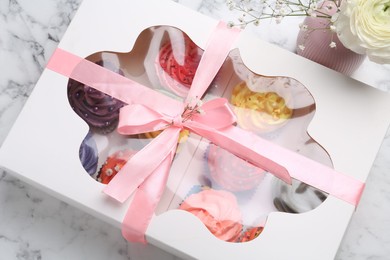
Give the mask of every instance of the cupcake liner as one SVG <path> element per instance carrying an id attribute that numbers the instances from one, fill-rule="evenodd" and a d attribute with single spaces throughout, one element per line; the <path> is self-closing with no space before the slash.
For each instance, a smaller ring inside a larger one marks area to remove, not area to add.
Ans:
<path id="1" fill-rule="evenodd" d="M 238 239 L 237 242 L 242 242 L 240 243 L 247 242 L 248 242 L 258 237 L 262 232 L 264 228 L 263 226 L 259 226 L 255 227 L 250 226 L 248 227 L 244 227 L 242 234 Z"/>

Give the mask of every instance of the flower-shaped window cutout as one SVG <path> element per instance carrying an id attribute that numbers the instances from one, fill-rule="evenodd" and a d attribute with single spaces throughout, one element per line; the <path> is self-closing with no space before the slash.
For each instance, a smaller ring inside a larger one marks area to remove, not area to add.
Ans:
<path id="1" fill-rule="evenodd" d="M 176 99 L 183 100 L 187 95 L 202 54 L 203 50 L 195 45 L 186 34 L 175 28 L 166 26 L 150 27 L 141 33 L 131 51 L 126 53 L 111 52 L 107 51 L 95 53 L 87 57 L 86 59 L 123 76 L 129 78 L 157 91 Z M 107 185 L 128 160 L 139 150 L 159 134 L 159 131 L 146 133 L 135 136 L 122 136 L 115 131 L 119 121 L 119 110 L 126 104 L 121 101 L 95 89 L 91 86 L 87 86 L 73 79 L 69 79 L 67 91 L 69 103 L 76 114 L 87 123 L 90 129 L 80 147 L 79 154 L 82 165 L 92 178 Z M 188 130 L 182 130 L 179 142 L 184 142 L 189 134 Z"/>
<path id="2" fill-rule="evenodd" d="M 170 205 L 162 206 L 163 210 L 179 208 L 195 214 L 215 236 L 225 241 L 234 242 L 246 242 L 258 236 L 264 228 L 268 214 L 274 211 L 293 213 L 301 213 L 315 209 L 328 195 L 294 179 L 291 187 L 265 171 L 252 165 L 214 144 L 210 143 L 206 147 L 199 146 L 197 153 L 204 156 L 195 156 L 192 160 L 198 167 L 188 169 L 179 187 L 169 191 L 176 193 Z M 314 114 L 315 106 L 314 100 L 306 88 L 296 80 L 282 76 L 270 77 L 259 75 L 252 72 L 244 65 L 237 50 L 233 50 L 203 98 L 210 99 L 221 96 L 229 100 L 232 109 L 237 117 L 237 126 L 252 132 L 259 136 L 325 164 L 330 166 L 331 162 L 328 153 L 305 132 Z M 130 52 L 124 53 L 105 51 L 92 54 L 86 59 L 163 94 L 179 100 L 184 100 L 189 90 L 203 52 L 185 33 L 176 28 L 165 26 L 157 26 L 146 29 L 141 33 Z M 115 130 L 118 124 L 119 110 L 125 103 L 91 87 L 70 79 L 68 83 L 68 99 L 72 108 L 89 126 L 89 131 L 79 149 L 80 162 L 93 179 L 107 185 L 128 160 L 160 132 L 151 132 L 133 136 L 119 135 Z M 188 130 L 182 130 L 177 153 L 181 149 L 189 135 Z"/>
<path id="3" fill-rule="evenodd" d="M 293 178 L 291 186 L 266 171 L 256 167 L 215 144 L 206 142 L 198 147 L 198 161 L 190 165 L 194 170 L 189 172 L 178 191 L 177 199 L 173 202 L 173 206 L 188 211 L 197 216 L 214 235 L 220 239 L 229 242 L 245 242 L 250 241 L 258 237 L 266 226 L 268 215 L 272 212 L 282 212 L 292 214 L 297 214 L 311 211 L 317 207 L 327 198 L 328 194 Z M 237 117 L 237 126 L 270 141 L 330 167 L 332 163 L 329 154 L 307 132 L 307 128 L 314 115 L 316 106 L 313 97 L 305 86 L 295 79 L 281 76 L 266 76 L 257 74 L 248 69 L 239 55 L 239 50 L 235 49 L 231 51 L 225 63 L 219 72 L 213 84 L 219 90 L 209 95 L 210 100 L 214 96 L 222 96 L 229 100 L 231 107 Z"/>

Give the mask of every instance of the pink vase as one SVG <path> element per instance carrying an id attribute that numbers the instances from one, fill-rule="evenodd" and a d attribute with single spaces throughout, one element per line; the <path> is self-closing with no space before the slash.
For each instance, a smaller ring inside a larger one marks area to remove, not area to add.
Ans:
<path id="1" fill-rule="evenodd" d="M 349 76 L 360 66 L 367 55 L 358 54 L 344 47 L 342 43 L 338 40 L 337 34 L 329 29 L 329 19 L 316 17 L 306 17 L 303 24 L 307 26 L 308 30 L 301 29 L 298 35 L 297 42 L 297 54 L 337 71 Z M 337 7 L 333 1 L 325 1 L 319 4 L 318 9 L 332 16 L 337 11 Z M 332 48 L 331 49 L 330 44 L 332 41 L 336 43 L 336 47 Z M 310 28 L 316 28 L 315 30 L 311 30 Z M 299 47 L 304 46 L 303 50 Z"/>

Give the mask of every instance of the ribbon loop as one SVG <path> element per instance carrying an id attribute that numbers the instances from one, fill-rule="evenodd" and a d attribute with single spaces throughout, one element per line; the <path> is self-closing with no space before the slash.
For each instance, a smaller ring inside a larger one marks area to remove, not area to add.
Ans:
<path id="1" fill-rule="evenodd" d="M 119 114 L 119 121 L 117 130 L 120 134 L 127 135 L 131 135 L 138 134 L 160 130 L 166 128 L 167 122 L 162 114 L 146 106 L 138 104 L 133 104 L 122 107 Z"/>
<path id="2" fill-rule="evenodd" d="M 224 98 L 218 98 L 211 100 L 204 103 L 200 106 L 200 113 L 194 114 L 193 120 L 199 123 L 215 129 L 221 129 L 230 126 L 236 122 L 236 117 L 234 113 L 228 105 L 228 101 Z"/>

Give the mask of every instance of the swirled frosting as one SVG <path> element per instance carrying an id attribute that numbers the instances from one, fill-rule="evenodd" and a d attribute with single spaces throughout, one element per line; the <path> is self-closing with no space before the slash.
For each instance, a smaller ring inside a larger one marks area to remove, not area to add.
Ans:
<path id="1" fill-rule="evenodd" d="M 232 89 L 231 103 L 234 107 L 234 111 L 237 116 L 238 125 L 244 129 L 256 132 L 266 132 L 275 129 L 281 125 L 292 116 L 292 110 L 287 105 L 283 97 L 279 96 L 276 92 L 255 92 L 250 90 L 247 86 L 245 82 L 241 82 Z"/>
<path id="2" fill-rule="evenodd" d="M 217 183 L 220 186 L 225 189 L 233 192 L 244 191 L 252 189 L 258 186 L 260 182 L 261 182 L 265 175 L 265 171 L 251 164 L 227 151 L 214 144 L 210 144 L 207 155 L 207 160 L 211 178 L 213 182 Z"/>
<path id="3" fill-rule="evenodd" d="M 158 62 L 163 71 L 158 68 L 158 73 L 156 73 L 160 76 L 160 80 L 163 86 L 165 86 L 176 94 L 183 97 L 186 96 L 191 85 L 201 57 L 200 53 L 201 49 L 185 35 L 183 44 L 185 44 L 184 53 L 175 53 L 172 46 L 175 46 L 170 42 L 169 42 L 162 46 L 159 53 Z M 178 58 L 175 54 L 179 56 Z M 160 73 L 160 71 L 164 73 Z"/>
<path id="4" fill-rule="evenodd" d="M 92 136 L 91 132 L 89 132 L 83 141 L 80 147 L 79 152 L 79 157 L 82 164 L 82 165 L 87 172 L 91 175 L 95 174 L 97 170 L 98 160 L 98 153 L 96 144 L 93 139 Z"/>
<path id="5" fill-rule="evenodd" d="M 198 193 L 190 195 L 181 205 L 179 208 L 187 211 L 193 214 L 201 220 L 209 230 L 213 234 L 221 240 L 232 242 L 236 241 L 240 236 L 242 229 L 242 220 L 241 213 L 238 207 L 237 201 L 234 195 L 229 192 L 221 190 L 206 189 Z"/>
<path id="6" fill-rule="evenodd" d="M 99 91 L 91 87 L 85 85 L 77 81 L 70 79 L 68 83 L 68 96 L 69 102 L 72 108 L 90 127 L 92 131 L 104 134 L 111 132 L 116 128 L 119 118 L 119 109 L 124 106 L 123 102 Z M 121 75 L 124 73 L 114 67 L 111 63 L 100 61 L 97 64 Z"/>

